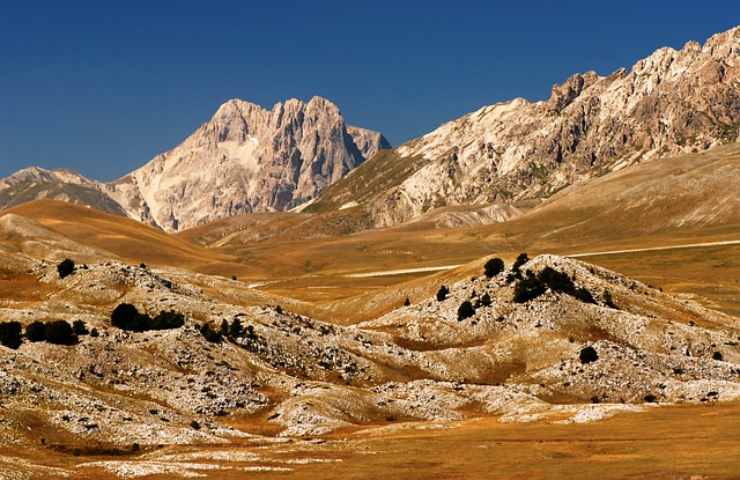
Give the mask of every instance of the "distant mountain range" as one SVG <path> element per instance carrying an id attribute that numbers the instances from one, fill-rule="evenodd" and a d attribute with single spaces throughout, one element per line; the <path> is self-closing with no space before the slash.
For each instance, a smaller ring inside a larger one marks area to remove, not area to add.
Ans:
<path id="1" fill-rule="evenodd" d="M 708 38 L 704 45 L 690 41 L 681 49 L 661 48 L 632 67 L 604 76 L 591 72 L 573 75 L 562 84 L 554 86 L 548 101 L 531 102 L 521 98 L 481 108 L 393 150 L 381 133 L 346 125 L 337 106 L 318 96 L 305 103 L 296 99 L 277 104 L 270 110 L 242 100 L 227 101 L 210 119 L 181 144 L 119 180 L 105 184 L 68 172 L 28 168 L 0 181 L 0 208 L 46 197 L 86 204 L 155 225 L 169 231 L 178 231 L 237 214 L 295 209 L 313 213 L 352 209 L 366 220 L 358 224 L 383 227 L 418 219 L 441 207 L 468 206 L 476 209 L 476 221 L 487 214 L 493 222 L 519 215 L 521 206 L 531 206 L 570 185 L 658 157 L 705 150 L 718 145 L 737 142 L 740 129 L 740 26 Z"/>
<path id="2" fill-rule="evenodd" d="M 101 183 L 66 170 L 50 171 L 35 167 L 24 169 L 0 181 L 0 208 L 39 198 L 50 198 L 89 205 L 111 213 L 121 214 L 174 232 L 225 217 L 259 211 L 287 210 L 312 199 L 324 188 L 340 179 L 355 167 L 390 145 L 381 133 L 347 125 L 338 107 L 324 98 L 314 97 L 308 102 L 293 99 L 277 104 L 270 110 L 242 100 L 234 99 L 223 104 L 212 117 L 181 144 L 169 151 L 157 156 L 144 166 L 113 182 Z"/>

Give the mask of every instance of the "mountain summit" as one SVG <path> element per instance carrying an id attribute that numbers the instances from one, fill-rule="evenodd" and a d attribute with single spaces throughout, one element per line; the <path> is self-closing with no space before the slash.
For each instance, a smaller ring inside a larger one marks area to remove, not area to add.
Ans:
<path id="1" fill-rule="evenodd" d="M 327 99 L 314 96 L 309 102 L 293 99 L 277 104 L 270 110 L 246 101 L 233 99 L 223 104 L 210 119 L 178 146 L 157 156 L 141 168 L 111 183 L 99 183 L 80 176 L 35 169 L 25 169 L 0 182 L 0 208 L 36 198 L 56 198 L 90 205 L 115 213 L 125 212 L 129 217 L 158 226 L 169 231 L 175 231 L 229 216 L 258 211 L 286 210 L 315 198 L 322 189 L 338 180 L 382 148 L 391 148 L 381 133 L 347 125 L 338 107 Z M 36 172 L 32 179 L 28 172 Z"/>
<path id="2" fill-rule="evenodd" d="M 377 159 L 384 168 L 369 162 L 349 178 L 332 186 L 311 209 L 315 211 L 335 210 L 351 201 L 365 208 L 376 226 L 387 226 L 415 219 L 438 207 L 461 205 L 514 205 L 523 200 L 538 201 L 569 185 L 649 159 L 708 149 L 719 144 L 737 142 L 740 126 L 740 26 L 708 38 L 703 46 L 696 42 L 688 42 L 682 49 L 662 48 L 636 63 L 630 70 L 620 69 L 605 77 L 593 72 L 573 75 L 562 84 L 554 86 L 548 101 L 531 102 L 521 98 L 488 106 L 449 122 Z M 394 177 L 380 179 L 384 171 L 396 172 Z"/>

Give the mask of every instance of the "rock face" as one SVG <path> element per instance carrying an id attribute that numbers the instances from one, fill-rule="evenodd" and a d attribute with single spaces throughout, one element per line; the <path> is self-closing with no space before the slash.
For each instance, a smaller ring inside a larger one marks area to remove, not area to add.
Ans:
<path id="1" fill-rule="evenodd" d="M 661 48 L 629 69 L 621 69 L 605 77 L 592 72 L 573 75 L 562 84 L 554 86 L 548 101 L 532 102 L 520 99 L 488 106 L 445 124 L 433 131 L 398 148 L 395 152 L 399 162 L 416 166 L 413 174 L 400 176 L 395 183 L 364 204 L 377 226 L 386 226 L 414 219 L 434 208 L 452 205 L 486 205 L 544 198 L 568 185 L 653 158 L 706 149 L 719 144 L 737 142 L 740 125 L 740 81 L 739 77 L 740 27 L 712 36 L 703 46 L 690 41 L 680 50 Z M 332 188 L 335 197 L 341 197 L 343 181 Z M 363 197 L 362 192 L 353 192 L 352 196 Z M 314 210 L 322 209 L 319 201 Z"/>
<path id="2" fill-rule="evenodd" d="M 236 98 L 223 104 L 209 121 L 204 124 L 181 144 L 169 151 L 157 156 L 144 166 L 116 181 L 105 184 L 67 173 L 30 169 L 39 179 L 28 181 L 25 169 L 0 183 L 0 207 L 15 204 L 18 197 L 26 201 L 47 196 L 84 203 L 155 225 L 169 231 L 176 231 L 221 218 L 248 212 L 286 210 L 312 199 L 325 187 L 337 181 L 382 148 L 391 147 L 380 133 L 360 128 L 347 126 L 338 107 L 326 99 L 315 97 L 308 102 L 293 99 L 277 104 L 270 110 Z M 84 189 L 85 196 L 74 195 Z M 47 185 L 43 189 L 34 185 Z"/>

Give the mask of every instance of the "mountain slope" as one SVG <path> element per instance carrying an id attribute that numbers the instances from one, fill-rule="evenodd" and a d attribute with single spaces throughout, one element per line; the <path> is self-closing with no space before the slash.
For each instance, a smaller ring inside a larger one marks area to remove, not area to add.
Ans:
<path id="1" fill-rule="evenodd" d="M 156 157 L 139 169 L 111 183 L 101 183 L 64 171 L 52 172 L 37 168 L 26 169 L 0 181 L 0 209 L 39 198 L 52 198 L 93 206 L 108 212 L 119 214 L 172 231 L 180 230 L 225 217 L 251 212 L 286 210 L 313 199 L 323 188 L 337 181 L 380 149 L 391 148 L 382 134 L 363 128 L 348 126 L 337 106 L 323 98 L 315 97 L 307 102 L 293 99 L 277 104 L 270 110 L 242 100 L 234 99 L 224 103 L 212 117 L 180 145 Z"/>
<path id="2" fill-rule="evenodd" d="M 314 212 L 336 208 L 337 197 L 349 201 L 359 198 L 376 226 L 387 226 L 416 218 L 434 208 L 449 205 L 487 205 L 545 198 L 565 187 L 641 161 L 673 154 L 707 149 L 720 144 L 736 142 L 740 125 L 740 85 L 738 55 L 740 51 L 740 26 L 711 37 L 703 46 L 690 41 L 680 50 L 662 48 L 635 64 L 630 71 L 621 69 L 605 77 L 592 72 L 574 75 L 561 85 L 555 85 L 548 101 L 532 102 L 523 99 L 487 106 L 453 121 L 395 150 L 396 162 L 414 170 L 407 172 L 380 193 L 373 191 L 374 184 L 357 190 L 351 177 L 338 183 L 311 207 Z M 371 160 L 363 169 L 369 171 L 374 168 Z"/>

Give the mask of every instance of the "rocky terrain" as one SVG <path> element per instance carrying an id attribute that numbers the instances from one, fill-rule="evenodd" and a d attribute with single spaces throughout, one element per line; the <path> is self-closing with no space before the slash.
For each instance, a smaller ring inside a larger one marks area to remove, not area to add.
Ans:
<path id="1" fill-rule="evenodd" d="M 286 210 L 313 199 L 327 186 L 339 180 L 355 167 L 390 145 L 380 133 L 347 125 L 337 106 L 320 96 L 306 102 L 294 99 L 277 104 L 270 110 L 239 99 L 230 100 L 221 106 L 211 119 L 179 145 L 126 176 L 110 183 L 101 183 L 67 171 L 50 171 L 35 167 L 22 170 L 0 181 L 0 209 L 43 197 L 88 205 L 112 213 L 119 214 L 172 231 L 181 230 L 221 218 L 251 212 Z"/>
<path id="2" fill-rule="evenodd" d="M 310 210 L 319 212 L 338 208 L 351 202 L 363 208 L 376 226 L 388 226 L 414 219 L 435 208 L 458 205 L 509 205 L 546 198 L 567 186 L 650 159 L 708 149 L 717 145 L 737 142 L 740 126 L 740 80 L 739 76 L 740 26 L 713 36 L 702 45 L 692 41 L 679 50 L 660 48 L 628 69 L 620 69 L 606 76 L 591 72 L 573 75 L 560 85 L 554 85 L 549 100 L 533 102 L 521 98 L 485 107 L 443 125 L 435 130 L 396 149 L 391 158 L 380 159 L 384 168 L 375 168 L 374 161 L 363 166 L 363 183 L 350 177 L 332 187 Z M 492 215 L 491 222 L 501 218 Z"/>
<path id="3" fill-rule="evenodd" d="M 227 443 L 236 438 L 256 438 L 268 431 L 279 437 L 316 436 L 347 428 L 412 421 L 439 422 L 491 414 L 503 422 L 526 422 L 544 418 L 565 422 L 589 422 L 623 411 L 638 411 L 648 405 L 716 402 L 740 398 L 740 332 L 736 319 L 670 295 L 605 269 L 561 257 L 543 255 L 490 277 L 482 275 L 449 285 L 445 299 L 430 298 L 354 326 L 339 326 L 290 312 L 295 301 L 260 292 L 238 281 L 170 268 L 155 269 L 109 261 L 77 265 L 73 273 L 60 280 L 57 265 L 21 253 L 5 254 L 4 278 L 33 278 L 46 293 L 33 299 L 17 293 L 0 301 L 0 318 L 27 326 L 31 321 L 82 320 L 95 334 L 80 335 L 74 346 L 24 340 L 17 349 L 0 346 L 0 437 L 5 445 L 30 446 L 42 442 L 59 448 L 75 439 L 94 445 L 125 449 L 138 445 Z M 111 311 L 125 302 L 150 315 L 172 310 L 184 314 L 183 327 L 134 333 L 111 325 Z M 547 281 L 544 271 L 563 273 L 569 280 Z M 517 296 L 526 285 L 530 292 L 541 289 L 527 300 Z M 203 334 L 206 323 L 213 332 L 225 331 L 215 336 Z"/>

